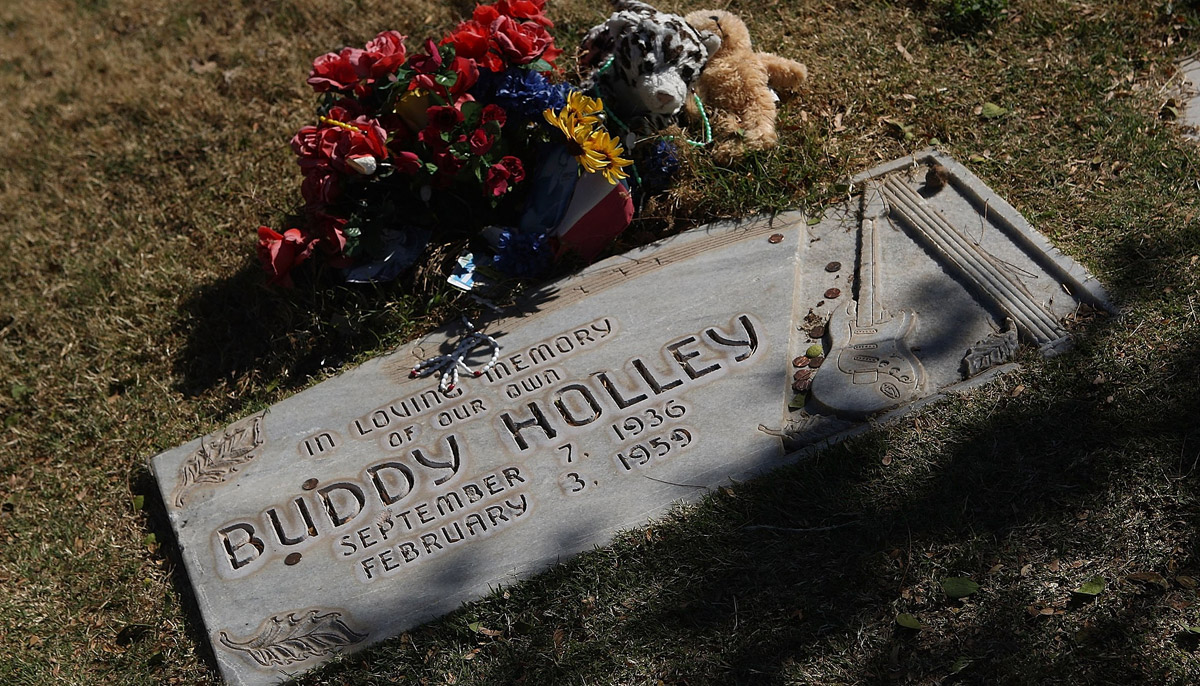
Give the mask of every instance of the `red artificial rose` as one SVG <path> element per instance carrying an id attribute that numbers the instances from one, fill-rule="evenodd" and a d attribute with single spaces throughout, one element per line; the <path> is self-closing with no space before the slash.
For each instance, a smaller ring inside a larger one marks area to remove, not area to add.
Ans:
<path id="1" fill-rule="evenodd" d="M 484 106 L 481 115 L 481 126 L 491 122 L 497 122 L 500 127 L 503 127 L 506 122 L 506 111 L 500 106 L 493 103 L 490 103 Z"/>
<path id="2" fill-rule="evenodd" d="M 495 5 L 476 5 L 473 14 L 472 20 L 485 27 L 490 26 L 492 22 L 502 15 Z"/>
<path id="3" fill-rule="evenodd" d="M 348 220 L 321 212 L 315 215 L 314 230 L 316 237 L 314 243 L 325 253 L 335 258 L 342 258 L 346 242 L 346 237 L 343 230 Z"/>
<path id="4" fill-rule="evenodd" d="M 427 39 L 424 45 L 424 53 L 416 55 L 410 60 L 409 65 L 417 74 L 433 74 L 440 70 L 443 64 L 442 58 L 435 42 L 431 39 Z"/>
<path id="5" fill-rule="evenodd" d="M 499 0 L 495 5 L 496 10 L 501 14 L 517 19 L 533 21 L 548 28 L 553 27 L 553 23 L 543 15 L 545 0 Z"/>
<path id="6" fill-rule="evenodd" d="M 292 268 L 304 262 L 311 255 L 312 244 L 306 240 L 299 229 L 289 229 L 281 234 L 265 226 L 259 226 L 258 233 L 257 255 L 264 269 L 271 276 L 269 283 L 289 288 L 293 285 L 290 273 Z"/>
<path id="7" fill-rule="evenodd" d="M 456 56 L 451 64 L 451 69 L 456 73 L 457 77 L 449 92 L 451 101 L 457 105 L 464 101 L 474 99 L 466 92 L 478 82 L 479 71 L 475 60 L 459 56 Z"/>
<path id="8" fill-rule="evenodd" d="M 543 26 L 530 22 L 519 22 L 509 17 L 501 16 L 490 24 L 493 44 L 500 55 L 508 62 L 516 65 L 527 64 L 543 56 L 549 48 L 553 48 L 553 39 Z"/>
<path id="9" fill-rule="evenodd" d="M 291 146 L 296 155 L 300 157 L 312 157 L 317 154 L 319 137 L 318 132 L 318 128 L 312 125 L 302 127 L 294 136 L 291 142 Z"/>
<path id="10" fill-rule="evenodd" d="M 366 44 L 365 51 L 372 60 L 369 70 L 372 79 L 379 79 L 393 73 L 404 63 L 406 56 L 405 37 L 397 31 L 392 30 L 379 33 L 375 38 Z"/>
<path id="11" fill-rule="evenodd" d="M 485 193 L 493 197 L 499 197 L 505 194 L 511 187 L 524 179 L 524 169 L 520 159 L 512 156 L 505 156 L 496 164 L 491 166 L 485 174 Z"/>
<path id="12" fill-rule="evenodd" d="M 483 156 L 493 147 L 495 140 L 495 136 L 489 133 L 484 128 L 479 128 L 472 133 L 468 140 L 469 148 L 472 154 L 479 156 Z"/>
<path id="13" fill-rule="evenodd" d="M 437 152 L 441 151 L 447 148 L 450 144 L 443 136 L 443 131 L 439 129 L 431 124 L 418 133 L 417 137 L 419 141 L 432 151 Z"/>
<path id="14" fill-rule="evenodd" d="M 475 21 L 468 21 L 461 24 L 443 40 L 442 44 L 450 44 L 454 46 L 457 56 L 475 60 L 481 59 L 487 54 L 489 47 L 489 33 L 486 25 Z"/>
<path id="15" fill-rule="evenodd" d="M 451 151 L 446 150 L 433 155 L 433 163 L 439 168 L 433 180 L 433 185 L 437 188 L 443 189 L 448 187 L 453 184 L 455 176 L 464 165 L 464 161 L 455 156 Z"/>
<path id="16" fill-rule="evenodd" d="M 463 121 L 463 116 L 461 112 L 458 108 L 450 106 L 435 105 L 430 107 L 426 110 L 428 123 L 430 127 L 443 132 L 452 130 L 456 126 Z"/>
<path id="17" fill-rule="evenodd" d="M 307 170 L 314 166 L 327 164 L 337 171 L 345 173 L 357 171 L 347 165 L 348 159 L 370 155 L 378 161 L 388 159 L 387 131 L 375 120 L 362 115 L 348 121 L 335 118 L 339 108 L 332 108 L 330 119 L 339 122 L 344 125 L 327 124 L 319 128 L 314 136 L 307 133 L 314 139 L 301 141 L 309 147 L 315 147 L 317 154 L 315 158 L 301 157 L 300 166 Z"/>
<path id="18" fill-rule="evenodd" d="M 398 172 L 409 175 L 416 174 L 423 166 L 421 161 L 418 155 L 411 151 L 399 151 L 394 154 L 392 161 L 395 168 Z"/>
<path id="19" fill-rule="evenodd" d="M 307 82 L 317 92 L 337 91 L 342 92 L 352 89 L 358 82 L 359 76 L 356 70 L 359 54 L 363 51 L 345 47 L 340 53 L 331 52 L 320 56 L 315 59 Z"/>
<path id="20" fill-rule="evenodd" d="M 312 169 L 307 170 L 301 186 L 301 192 L 307 205 L 311 207 L 331 204 L 340 194 L 340 187 L 338 175 L 326 165 L 322 164 Z"/>

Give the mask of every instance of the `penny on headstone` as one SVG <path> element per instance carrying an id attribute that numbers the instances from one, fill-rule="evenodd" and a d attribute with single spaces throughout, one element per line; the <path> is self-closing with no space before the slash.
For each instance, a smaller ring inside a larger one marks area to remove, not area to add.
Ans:
<path id="1" fill-rule="evenodd" d="M 808 365 L 809 359 L 807 356 L 802 355 L 793 359 L 793 367 L 804 367 Z"/>
<path id="2" fill-rule="evenodd" d="M 778 244 L 784 240 L 784 235 L 779 233 L 771 235 L 768 240 L 771 244 Z"/>
<path id="3" fill-rule="evenodd" d="M 840 289 L 834 288 L 829 288 L 824 293 L 824 297 L 827 299 L 834 299 L 838 298 L 841 294 Z"/>
<path id="4" fill-rule="evenodd" d="M 827 263 L 825 267 L 825 271 L 831 273 L 837 272 L 841 269 L 842 265 L 839 261 L 832 261 Z"/>
<path id="5" fill-rule="evenodd" d="M 808 333 L 809 337 L 815 340 L 820 339 L 824 337 L 827 328 L 823 325 L 816 325 L 810 329 Z"/>
<path id="6" fill-rule="evenodd" d="M 821 367 L 825 359 L 824 357 L 816 357 L 809 360 L 808 365 L 809 369 L 817 369 Z"/>

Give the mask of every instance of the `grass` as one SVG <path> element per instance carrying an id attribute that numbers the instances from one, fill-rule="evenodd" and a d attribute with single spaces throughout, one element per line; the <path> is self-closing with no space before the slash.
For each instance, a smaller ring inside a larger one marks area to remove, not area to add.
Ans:
<path id="1" fill-rule="evenodd" d="M 1049 361 L 1027 356 L 1022 372 L 784 470 L 773 479 L 736 485 L 556 569 L 302 679 L 302 683 L 556 684 L 1197 683 L 1200 646 L 1184 627 L 1200 625 L 1196 580 L 1200 578 L 1200 336 L 1196 314 L 1200 241 L 1200 150 L 1158 114 L 1170 94 L 1173 60 L 1200 49 L 1195 2 L 1013 2 L 991 22 L 966 35 L 947 30 L 943 4 L 920 2 L 734 1 L 722 4 L 746 18 L 760 46 L 804 61 L 813 73 L 807 91 L 781 109 L 781 148 L 720 169 L 698 153 L 676 193 L 648 208 L 623 241 L 624 247 L 719 217 L 797 206 L 817 213 L 855 172 L 939 141 L 1071 255 L 1100 276 L 1124 313 L 1085 327 L 1075 352 Z M 59 2 L 0 6 L 0 239 L 0 542 L 0 683 L 203 684 L 215 679 L 201 627 L 154 499 L 145 458 L 270 404 L 441 322 L 467 304 L 431 277 L 351 290 L 321 281 L 286 294 L 266 288 L 253 260 L 253 227 L 280 221 L 297 202 L 297 178 L 285 141 L 311 117 L 312 98 L 303 81 L 311 57 L 394 26 L 413 36 L 439 33 L 469 12 L 471 2 L 150 2 L 145 0 Z M 594 3 L 550 0 L 557 35 L 568 47 L 606 14 Z M 960 602 L 946 599 L 939 582 L 955 575 L 974 579 L 982 589 Z M 1071 592 L 1098 575 L 1105 589 L 1091 600 Z M 897 613 L 913 614 L 926 628 L 917 632 L 896 625 Z M 975 114 L 987 102 L 1006 110 L 999 118 Z M 662 7 L 686 12 L 696 5 L 663 1 Z"/>

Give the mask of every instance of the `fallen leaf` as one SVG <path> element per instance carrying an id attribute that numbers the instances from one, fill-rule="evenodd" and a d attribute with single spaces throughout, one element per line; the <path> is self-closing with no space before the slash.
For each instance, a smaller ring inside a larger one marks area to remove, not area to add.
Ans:
<path id="1" fill-rule="evenodd" d="M 1177 583 L 1186 588 L 1193 589 L 1197 588 L 1197 581 L 1192 577 L 1183 575 L 1179 575 L 1174 579 Z"/>
<path id="2" fill-rule="evenodd" d="M 1097 576 L 1087 581 L 1073 592 L 1079 594 L 1089 596 L 1095 596 L 1099 594 L 1104 590 L 1106 582 L 1103 577 Z"/>
<path id="3" fill-rule="evenodd" d="M 1008 110 L 1000 106 L 990 102 L 986 102 L 981 106 L 979 114 L 985 119 L 996 119 L 1002 117 L 1008 113 Z"/>
<path id="4" fill-rule="evenodd" d="M 941 585 L 947 596 L 953 599 L 959 599 L 967 597 L 978 591 L 980 587 L 977 583 L 968 578 L 962 577 L 952 577 L 942 580 Z"/>
<path id="5" fill-rule="evenodd" d="M 1168 585 L 1167 580 L 1161 575 L 1155 572 L 1138 572 L 1125 576 L 1127 580 L 1146 583 L 1156 584 L 1161 586 L 1165 589 Z"/>
<path id="6" fill-rule="evenodd" d="M 925 628 L 923 624 L 913 615 L 906 613 L 899 613 L 895 619 L 896 623 L 903 627 L 919 631 Z"/>
<path id="7" fill-rule="evenodd" d="M 898 38 L 894 45 L 897 50 L 902 57 L 905 61 L 911 64 L 914 62 L 914 58 L 899 40 Z"/>

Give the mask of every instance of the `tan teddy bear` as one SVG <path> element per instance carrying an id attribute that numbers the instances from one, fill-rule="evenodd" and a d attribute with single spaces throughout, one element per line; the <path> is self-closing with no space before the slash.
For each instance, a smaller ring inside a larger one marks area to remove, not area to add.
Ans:
<path id="1" fill-rule="evenodd" d="M 786 92 L 793 92 L 807 76 L 807 68 L 801 63 L 769 53 L 753 52 L 748 28 L 742 20 L 732 13 L 721 10 L 697 10 L 685 16 L 686 21 L 698 31 L 710 31 L 721 38 L 721 46 L 709 59 L 696 83 L 696 92 L 705 106 L 717 141 L 713 156 L 720 162 L 726 162 L 741 156 L 746 148 L 760 150 L 774 146 L 778 139 L 775 127 L 777 97 L 773 89 Z M 695 120 L 699 121 L 699 113 L 693 102 L 689 102 L 688 113 Z"/>

